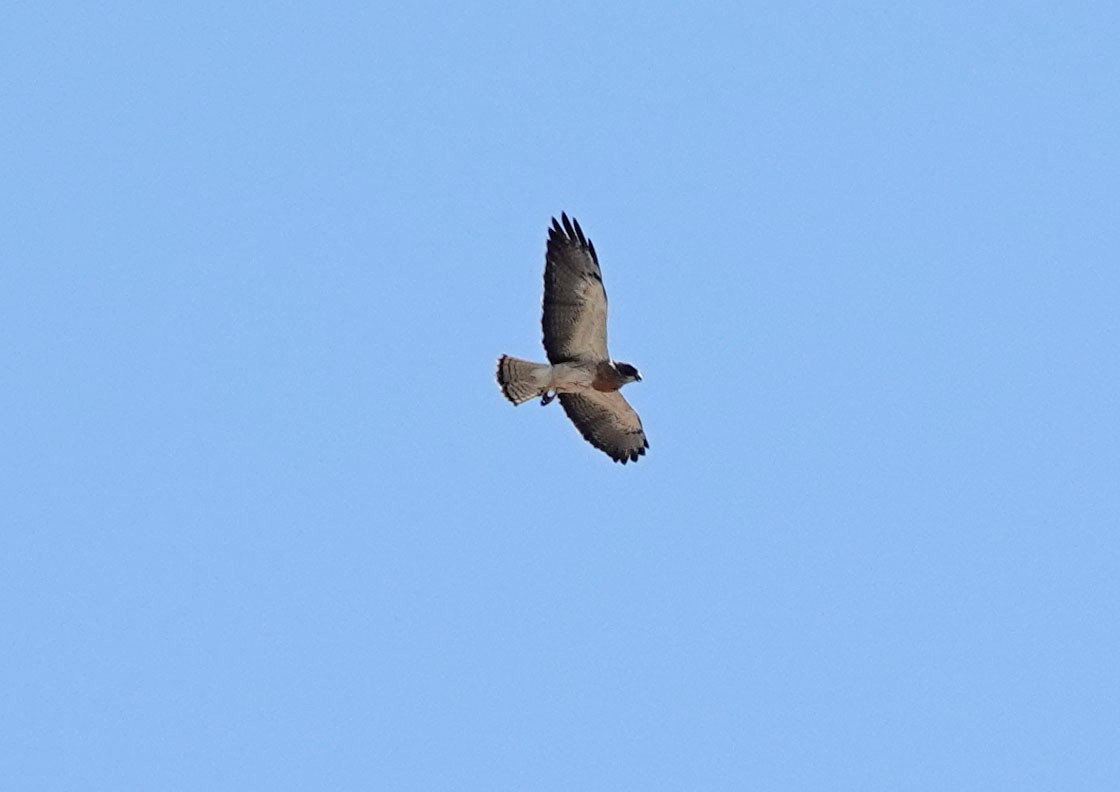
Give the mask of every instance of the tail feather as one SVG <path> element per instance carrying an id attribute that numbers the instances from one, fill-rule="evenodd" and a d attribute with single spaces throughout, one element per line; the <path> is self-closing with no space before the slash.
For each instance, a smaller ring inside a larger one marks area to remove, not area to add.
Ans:
<path id="1" fill-rule="evenodd" d="M 551 366 L 503 355 L 498 359 L 497 380 L 505 397 L 515 405 L 521 404 L 538 396 L 547 390 L 551 377 Z"/>

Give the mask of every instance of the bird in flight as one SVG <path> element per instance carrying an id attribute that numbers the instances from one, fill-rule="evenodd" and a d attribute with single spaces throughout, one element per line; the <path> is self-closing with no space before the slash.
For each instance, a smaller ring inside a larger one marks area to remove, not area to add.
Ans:
<path id="1" fill-rule="evenodd" d="M 497 380 L 505 397 L 516 406 L 539 396 L 542 407 L 558 396 L 564 411 L 585 439 L 617 462 L 637 461 L 650 448 L 639 417 L 619 391 L 622 386 L 642 379 L 636 367 L 610 359 L 607 349 L 607 300 L 596 251 L 577 222 L 563 213 L 559 222 L 553 217 L 546 252 L 542 322 L 544 347 L 550 364 L 540 364 L 502 354 L 498 361 Z"/>

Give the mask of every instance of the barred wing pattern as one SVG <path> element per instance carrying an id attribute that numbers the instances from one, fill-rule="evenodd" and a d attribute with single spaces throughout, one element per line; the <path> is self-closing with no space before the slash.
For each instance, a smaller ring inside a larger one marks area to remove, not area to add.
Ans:
<path id="1" fill-rule="evenodd" d="M 588 442 L 603 451 L 615 461 L 625 464 L 629 461 L 637 461 L 640 456 L 645 454 L 649 445 L 638 415 L 618 391 L 604 392 L 591 390 L 584 393 L 559 393 L 559 399 L 569 418 Z"/>
<path id="2" fill-rule="evenodd" d="M 608 361 L 607 342 L 607 299 L 594 246 L 585 236 L 577 221 L 571 220 L 562 212 L 560 223 L 553 217 L 546 254 L 542 324 L 544 349 L 551 364 L 581 360 Z"/>

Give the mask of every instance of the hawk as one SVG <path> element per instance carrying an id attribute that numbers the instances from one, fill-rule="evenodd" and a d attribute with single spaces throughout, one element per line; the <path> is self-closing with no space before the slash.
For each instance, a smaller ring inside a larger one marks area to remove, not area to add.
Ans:
<path id="1" fill-rule="evenodd" d="M 497 380 L 505 397 L 516 406 L 539 396 L 542 407 L 558 396 L 564 411 L 585 439 L 617 462 L 637 461 L 650 447 L 638 415 L 618 390 L 625 384 L 642 380 L 638 370 L 630 364 L 612 361 L 607 350 L 607 300 L 597 255 L 578 222 L 563 213 L 559 222 L 553 217 L 546 252 L 542 322 L 544 347 L 550 364 L 540 364 L 502 354 L 498 361 Z"/>

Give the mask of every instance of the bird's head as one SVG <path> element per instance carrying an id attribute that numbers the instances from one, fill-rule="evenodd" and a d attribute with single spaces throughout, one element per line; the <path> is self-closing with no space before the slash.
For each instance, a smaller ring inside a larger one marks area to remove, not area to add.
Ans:
<path id="1" fill-rule="evenodd" d="M 628 363 L 616 362 L 615 367 L 620 376 L 623 378 L 624 382 L 628 382 L 641 381 L 642 377 L 636 368 Z"/>

